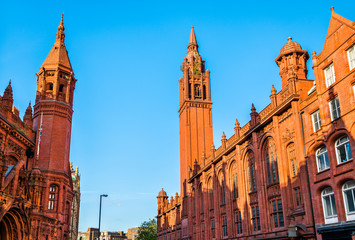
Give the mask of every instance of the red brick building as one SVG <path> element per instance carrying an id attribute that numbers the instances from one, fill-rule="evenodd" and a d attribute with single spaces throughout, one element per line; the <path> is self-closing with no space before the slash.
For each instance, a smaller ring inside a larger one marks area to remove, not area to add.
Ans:
<path id="1" fill-rule="evenodd" d="M 70 148 L 73 95 L 76 81 L 64 42 L 65 35 L 62 16 L 54 45 L 37 74 L 37 91 L 33 115 L 30 103 L 28 107 L 22 121 L 19 116 L 19 112 L 13 105 L 13 97 L 12 88 L 10 82 L 1 98 L 0 109 L 0 140 L 1 144 L 0 189 L 0 239 L 44 239 L 69 239 L 69 231 L 71 208 L 73 196 L 73 188 L 69 158 Z"/>
<path id="2" fill-rule="evenodd" d="M 355 227 L 355 165 L 353 159 L 355 152 L 355 96 L 355 23 L 340 16 L 333 9 L 327 35 L 322 52 L 317 55 L 314 51 L 312 55 L 315 80 L 307 79 L 307 62 L 310 54 L 290 38 L 281 49 L 279 55 L 275 60 L 280 69 L 282 88 L 278 93 L 272 85 L 269 105 L 258 113 L 252 104 L 249 122 L 241 127 L 237 119 L 235 123 L 235 134 L 228 139 L 223 132 L 220 148 L 216 149 L 213 144 L 211 91 L 210 86 L 210 75 L 199 53 L 194 30 L 191 31 L 187 54 L 182 65 L 183 77 L 179 81 L 180 150 L 181 194 L 169 199 L 163 189 L 158 196 L 158 240 L 195 239 L 354 239 Z"/>

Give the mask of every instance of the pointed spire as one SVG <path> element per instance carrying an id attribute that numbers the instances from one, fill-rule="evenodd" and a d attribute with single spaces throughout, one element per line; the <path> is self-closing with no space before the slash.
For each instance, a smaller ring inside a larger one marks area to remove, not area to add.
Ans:
<path id="1" fill-rule="evenodd" d="M 226 139 L 226 136 L 224 131 L 222 134 L 222 139 Z"/>
<path id="2" fill-rule="evenodd" d="M 57 35 L 57 41 L 60 40 L 58 41 L 64 42 L 65 35 L 64 33 L 65 27 L 64 29 L 63 18 L 64 14 L 62 13 L 60 24 L 58 27 L 58 31 L 56 37 Z"/>
<path id="3" fill-rule="evenodd" d="M 236 117 L 235 127 L 239 128 L 240 126 L 238 119 Z"/>
<path id="4" fill-rule="evenodd" d="M 68 53 L 65 46 L 64 41 L 65 36 L 64 31 L 65 30 L 63 22 L 63 13 L 61 19 L 56 36 L 56 41 L 55 43 L 44 62 L 43 61 L 42 67 L 46 68 L 57 68 L 58 65 L 60 65 L 67 68 L 67 70 L 72 71 L 72 67 L 69 58 Z"/>
<path id="5" fill-rule="evenodd" d="M 196 36 L 195 35 L 194 28 L 192 25 L 191 30 L 189 42 L 189 46 L 190 45 L 194 44 L 197 45 Z"/>
<path id="6" fill-rule="evenodd" d="M 256 109 L 253 103 L 252 106 L 251 111 L 252 113 L 256 112 Z"/>
<path id="7" fill-rule="evenodd" d="M 13 103 L 13 92 L 11 84 L 11 78 L 9 82 L 9 83 L 4 92 L 2 100 L 3 100 L 3 104 L 9 109 L 11 110 Z"/>
<path id="8" fill-rule="evenodd" d="M 274 94 L 272 95 L 276 94 L 277 91 L 276 90 L 274 86 L 275 85 L 272 85 L 271 94 Z"/>
<path id="9" fill-rule="evenodd" d="M 192 25 L 191 30 L 189 42 L 188 47 L 189 52 L 191 50 L 196 50 L 198 49 L 198 45 L 196 40 L 195 31 L 194 33 L 194 28 Z"/>

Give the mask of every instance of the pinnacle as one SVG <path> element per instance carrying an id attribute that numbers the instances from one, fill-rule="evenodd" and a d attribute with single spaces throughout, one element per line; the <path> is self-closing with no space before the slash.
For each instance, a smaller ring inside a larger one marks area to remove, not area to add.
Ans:
<path id="1" fill-rule="evenodd" d="M 189 42 L 189 45 L 197 45 L 196 37 L 195 35 L 194 28 L 192 25 L 191 30 Z"/>
<path id="2" fill-rule="evenodd" d="M 62 14 L 60 23 L 58 27 L 57 37 L 56 35 L 57 42 L 59 39 L 59 41 L 64 42 L 65 35 L 64 32 L 65 28 L 64 27 L 63 18 L 64 14 Z"/>

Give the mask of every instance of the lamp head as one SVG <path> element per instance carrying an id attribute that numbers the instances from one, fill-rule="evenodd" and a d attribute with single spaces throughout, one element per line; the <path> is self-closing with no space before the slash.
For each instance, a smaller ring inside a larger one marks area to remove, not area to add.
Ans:
<path id="1" fill-rule="evenodd" d="M 108 197 L 108 195 L 106 194 L 101 195 L 104 197 Z"/>

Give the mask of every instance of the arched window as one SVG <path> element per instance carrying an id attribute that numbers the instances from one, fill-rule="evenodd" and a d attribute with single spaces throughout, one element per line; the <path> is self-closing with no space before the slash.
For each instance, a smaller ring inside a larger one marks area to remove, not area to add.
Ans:
<path id="1" fill-rule="evenodd" d="M 324 145 L 323 147 L 319 148 L 316 152 L 317 165 L 318 171 L 319 172 L 329 168 L 329 161 L 328 156 L 327 149 Z"/>
<path id="2" fill-rule="evenodd" d="M 250 192 L 256 191 L 256 184 L 255 167 L 255 161 L 253 152 L 250 151 L 247 155 L 248 162 L 248 166 L 249 184 L 249 188 Z"/>
<path id="3" fill-rule="evenodd" d="M 220 203 L 221 205 L 225 204 L 225 182 L 223 174 L 221 173 L 219 178 L 220 186 Z"/>
<path id="4" fill-rule="evenodd" d="M 53 91 L 53 83 L 48 83 L 47 86 L 47 90 L 52 91 Z"/>
<path id="5" fill-rule="evenodd" d="M 51 210 L 55 210 L 57 207 L 58 192 L 58 188 L 57 186 L 52 184 L 52 186 L 51 184 L 49 190 L 49 194 L 48 209 Z"/>
<path id="6" fill-rule="evenodd" d="M 203 98 L 205 101 L 206 97 L 206 85 L 203 85 Z"/>
<path id="7" fill-rule="evenodd" d="M 210 179 L 208 185 L 209 195 L 209 199 L 210 209 L 213 209 L 214 207 L 214 200 L 213 185 L 213 181 L 214 180 Z"/>
<path id="8" fill-rule="evenodd" d="M 60 84 L 59 88 L 59 92 L 62 93 L 64 88 L 64 84 Z"/>
<path id="9" fill-rule="evenodd" d="M 342 188 L 343 192 L 344 203 L 345 205 L 347 220 L 355 220 L 355 180 L 352 180 L 345 183 Z"/>
<path id="10" fill-rule="evenodd" d="M 296 158 L 295 144 L 293 143 L 292 143 L 287 146 L 287 152 L 290 165 L 291 171 L 291 176 L 294 177 L 298 175 L 298 166 Z"/>
<path id="11" fill-rule="evenodd" d="M 321 194 L 322 198 L 323 208 L 324 215 L 326 224 L 331 223 L 338 222 L 337 213 L 335 202 L 334 192 L 332 188 L 331 187 L 327 187 L 329 188 L 324 189 Z"/>
<path id="12" fill-rule="evenodd" d="M 194 87 L 194 91 L 195 99 L 201 99 L 201 86 L 199 84 L 195 84 Z"/>
<path id="13" fill-rule="evenodd" d="M 269 139 L 268 139 L 264 146 L 264 152 L 263 150 L 264 157 L 266 164 L 268 180 L 268 184 L 273 184 L 278 182 L 278 174 L 277 161 L 277 157 L 275 145 L 273 141 Z"/>
<path id="14" fill-rule="evenodd" d="M 336 141 L 335 145 L 338 164 L 342 163 L 352 159 L 352 154 L 350 146 L 350 142 L 348 136 L 343 136 Z"/>
<path id="15" fill-rule="evenodd" d="M 230 184 L 232 191 L 232 199 L 237 199 L 239 196 L 238 185 L 237 168 L 235 163 L 233 163 L 233 164 L 230 168 Z"/>
<path id="16" fill-rule="evenodd" d="M 200 212 L 203 213 L 204 211 L 204 199 L 202 185 L 201 183 L 199 188 L 200 202 Z"/>

